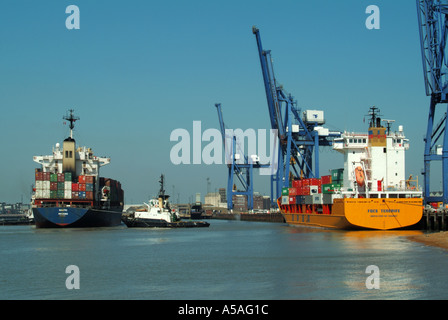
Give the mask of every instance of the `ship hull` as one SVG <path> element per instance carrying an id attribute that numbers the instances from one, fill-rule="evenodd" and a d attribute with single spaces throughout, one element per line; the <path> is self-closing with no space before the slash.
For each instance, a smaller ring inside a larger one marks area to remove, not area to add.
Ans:
<path id="1" fill-rule="evenodd" d="M 123 217 L 122 220 L 126 225 L 127 227 L 134 228 L 182 228 L 205 227 L 209 227 L 209 223 L 201 221 L 183 221 L 169 222 L 165 220 L 159 219 L 134 218 L 128 217 Z"/>
<path id="2" fill-rule="evenodd" d="M 301 225 L 330 228 L 339 229 L 363 229 L 386 230 L 408 228 L 414 226 L 420 222 L 423 214 L 422 198 L 385 199 L 369 198 L 345 198 L 343 199 L 335 199 L 333 204 L 325 206 L 289 205 L 281 205 L 281 210 L 286 222 L 290 225 Z"/>
<path id="3" fill-rule="evenodd" d="M 52 207 L 43 207 L 39 208 L 33 208 L 33 212 L 36 228 L 76 228 L 99 227 L 111 227 L 120 225 L 121 223 L 122 210 L 118 208 L 116 211 L 90 208 Z"/>

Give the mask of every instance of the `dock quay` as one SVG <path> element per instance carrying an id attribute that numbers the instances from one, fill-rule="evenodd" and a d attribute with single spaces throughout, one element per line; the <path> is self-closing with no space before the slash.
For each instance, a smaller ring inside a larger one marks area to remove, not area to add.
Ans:
<path id="1" fill-rule="evenodd" d="M 423 209 L 423 215 L 421 223 L 423 230 L 434 231 L 447 231 L 448 215 L 448 208 L 441 207 L 437 208 L 429 207 L 429 206 Z"/>
<path id="2" fill-rule="evenodd" d="M 210 219 L 233 220 L 247 221 L 264 222 L 269 222 L 284 223 L 285 221 L 283 215 L 279 213 L 242 213 L 214 213 Z"/>

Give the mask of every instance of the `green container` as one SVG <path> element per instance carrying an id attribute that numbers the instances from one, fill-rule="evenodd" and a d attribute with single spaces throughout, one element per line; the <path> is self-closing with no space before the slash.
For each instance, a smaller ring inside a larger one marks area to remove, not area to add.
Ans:
<path id="1" fill-rule="evenodd" d="M 50 198 L 52 199 L 56 199 L 57 197 L 57 190 L 50 190 Z"/>
<path id="2" fill-rule="evenodd" d="M 72 181 L 72 173 L 70 172 L 65 172 L 64 175 L 64 180 L 67 181 Z"/>
<path id="3" fill-rule="evenodd" d="M 325 184 L 321 186 L 322 193 L 325 194 L 329 194 L 333 193 L 341 188 L 341 184 L 339 183 L 333 183 L 329 184 Z"/>
<path id="4" fill-rule="evenodd" d="M 288 196 L 289 194 L 289 188 L 282 188 L 282 196 Z"/>
<path id="5" fill-rule="evenodd" d="M 58 178 L 57 174 L 51 174 L 50 177 L 50 182 L 58 182 Z"/>
<path id="6" fill-rule="evenodd" d="M 57 190 L 57 198 L 60 199 L 64 199 L 64 195 L 65 191 L 63 189 L 61 190 Z"/>
<path id="7" fill-rule="evenodd" d="M 57 182 L 57 189 L 60 190 L 64 190 L 65 186 L 65 183 L 63 182 Z"/>
<path id="8" fill-rule="evenodd" d="M 344 169 L 342 168 L 340 169 L 335 169 L 331 170 L 332 182 L 334 183 L 338 183 L 342 181 L 343 179 L 343 175 Z"/>

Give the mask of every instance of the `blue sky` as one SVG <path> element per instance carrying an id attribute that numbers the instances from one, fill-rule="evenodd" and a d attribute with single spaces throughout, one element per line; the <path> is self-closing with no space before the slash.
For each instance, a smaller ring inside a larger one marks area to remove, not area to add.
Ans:
<path id="1" fill-rule="evenodd" d="M 277 80 L 297 99 L 300 109 L 324 109 L 327 128 L 340 130 L 365 131 L 364 116 L 372 105 L 379 107 L 384 117 L 402 125 L 411 145 L 407 155 L 407 174 L 419 174 L 423 165 L 423 137 L 425 133 L 429 102 L 424 90 L 415 1 L 346 0 L 340 1 L 265 0 L 115 1 L 46 1 L 5 0 L 0 8 L 0 143 L 2 147 L 0 162 L 0 201 L 15 202 L 28 199 L 36 165 L 32 160 L 33 155 L 50 154 L 54 144 L 63 140 L 70 133 L 62 118 L 71 107 L 81 119 L 76 125 L 75 136 L 78 144 L 91 147 L 97 156 L 111 156 L 111 164 L 102 168 L 102 175 L 122 181 L 126 203 L 137 203 L 158 192 L 158 175 L 165 173 L 169 194 L 175 188 L 175 200 L 188 201 L 198 192 L 205 194 L 207 190 L 206 178 L 210 178 L 211 191 L 226 186 L 227 172 L 225 165 L 172 165 L 169 152 L 176 142 L 170 142 L 170 133 L 179 127 L 192 132 L 193 121 L 201 121 L 203 129 L 219 127 L 215 104 L 221 102 L 227 128 L 269 128 L 268 112 L 255 38 L 251 31 L 254 24 L 259 28 L 265 49 L 271 49 Z M 321 151 L 321 174 L 335 166 L 342 167 L 342 156 L 327 149 Z M 69 30 L 65 27 L 66 7 L 73 4 L 80 8 L 80 30 Z M 369 30 L 365 27 L 366 7 L 373 4 L 380 8 L 380 30 Z M 269 180 L 263 177 L 255 177 L 255 190 L 269 195 Z"/>

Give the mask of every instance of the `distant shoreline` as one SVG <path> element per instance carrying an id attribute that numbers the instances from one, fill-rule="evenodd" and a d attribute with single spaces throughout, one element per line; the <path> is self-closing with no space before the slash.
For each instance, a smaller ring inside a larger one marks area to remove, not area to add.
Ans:
<path id="1" fill-rule="evenodd" d="M 425 234 L 410 236 L 407 238 L 413 241 L 425 244 L 425 245 L 439 247 L 448 250 L 448 231 L 442 231 L 444 232 L 425 233 Z"/>

